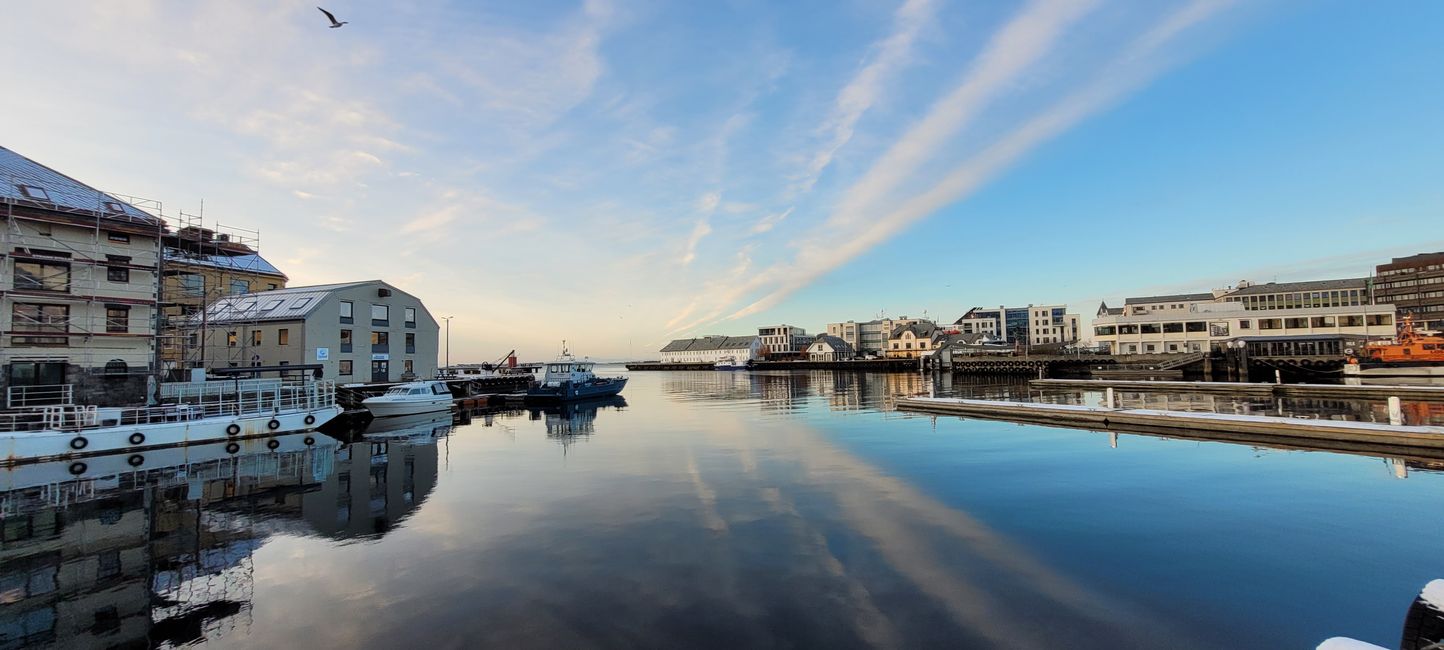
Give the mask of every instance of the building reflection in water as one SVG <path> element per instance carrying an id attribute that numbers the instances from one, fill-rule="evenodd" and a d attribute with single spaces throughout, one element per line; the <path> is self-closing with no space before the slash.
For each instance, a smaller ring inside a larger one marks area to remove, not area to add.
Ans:
<path id="1" fill-rule="evenodd" d="M 737 400 L 754 400 L 764 412 L 782 413 L 800 410 L 802 402 L 813 397 L 824 398 L 832 411 L 851 411 L 882 407 L 896 396 L 928 393 L 928 378 L 918 373 L 902 372 L 885 373 L 814 370 L 810 371 L 765 371 L 733 372 L 711 371 L 667 372 L 664 381 L 664 392 L 678 400 L 733 402 Z"/>
<path id="2" fill-rule="evenodd" d="M 141 467 L 128 467 L 125 456 L 88 458 L 87 469 L 75 476 L 69 463 L 46 463 L 0 468 L 0 589 L 0 648 L 82 648 L 173 647 L 221 637 L 250 624 L 254 553 L 272 534 L 320 534 L 335 538 L 374 537 L 393 527 L 418 506 L 435 486 L 437 475 L 436 439 L 450 431 L 449 416 L 439 422 L 408 423 L 407 427 L 371 433 L 346 446 L 323 434 L 295 434 L 274 438 L 280 444 L 273 452 L 256 441 L 234 456 L 218 444 L 148 452 Z"/>

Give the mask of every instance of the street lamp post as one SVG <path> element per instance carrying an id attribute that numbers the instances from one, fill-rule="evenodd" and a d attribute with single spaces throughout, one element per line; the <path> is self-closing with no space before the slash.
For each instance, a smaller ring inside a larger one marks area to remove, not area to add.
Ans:
<path id="1" fill-rule="evenodd" d="M 446 316 L 442 317 L 446 324 L 445 347 L 445 367 L 449 370 L 450 366 L 449 347 L 449 330 L 450 320 L 455 316 Z"/>

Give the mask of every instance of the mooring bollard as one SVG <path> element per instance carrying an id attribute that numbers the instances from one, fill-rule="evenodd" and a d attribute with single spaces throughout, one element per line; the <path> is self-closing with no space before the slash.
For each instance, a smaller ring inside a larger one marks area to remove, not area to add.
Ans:
<path id="1" fill-rule="evenodd" d="M 1106 390 L 1106 407 L 1110 409 L 1114 408 L 1115 403 L 1114 394 L 1114 388 L 1108 387 Z"/>
<path id="2" fill-rule="evenodd" d="M 1388 397 L 1388 404 L 1389 420 L 1391 425 L 1399 426 L 1403 424 L 1403 416 L 1400 399 L 1395 396 Z"/>

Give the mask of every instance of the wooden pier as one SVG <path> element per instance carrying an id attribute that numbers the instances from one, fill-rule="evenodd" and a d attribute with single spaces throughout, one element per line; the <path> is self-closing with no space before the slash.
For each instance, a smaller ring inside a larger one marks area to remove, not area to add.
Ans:
<path id="1" fill-rule="evenodd" d="M 535 379 L 531 374 L 487 377 L 437 379 L 447 384 L 458 404 L 477 403 L 484 405 L 491 402 L 494 395 L 523 391 L 531 386 Z M 390 388 L 407 382 L 341 385 L 337 387 L 337 401 L 347 412 L 364 410 L 363 399 L 383 394 Z"/>
<path id="2" fill-rule="evenodd" d="M 1067 379 L 1038 379 L 1028 382 L 1032 388 L 1049 389 L 1103 390 L 1109 388 L 1126 391 L 1151 392 L 1225 394 L 1246 396 L 1383 400 L 1392 397 L 1414 401 L 1444 402 L 1444 386 L 1384 385 L 1299 384 L 1232 382 L 1112 380 L 1108 379 L 1073 380 Z"/>
<path id="3" fill-rule="evenodd" d="M 1436 454 L 1444 454 L 1444 426 L 1401 426 L 1364 422 L 1138 409 L 1125 409 L 1070 405 L 947 398 L 911 397 L 896 401 L 897 410 L 1077 428 L 1112 430 L 1120 427 L 1177 433 L 1181 436 L 1209 439 L 1244 436 L 1281 440 L 1306 440 L 1321 444 L 1362 445 L 1381 450 L 1427 449 Z"/>

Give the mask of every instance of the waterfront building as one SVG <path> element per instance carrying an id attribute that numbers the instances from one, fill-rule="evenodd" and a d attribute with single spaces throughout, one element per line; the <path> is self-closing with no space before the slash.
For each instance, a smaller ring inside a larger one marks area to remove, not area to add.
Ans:
<path id="1" fill-rule="evenodd" d="M 392 382 L 435 377 L 437 370 L 439 325 L 419 299 L 381 280 L 297 287 L 227 296 L 218 300 L 188 322 L 189 343 L 202 346 L 201 368 L 322 364 L 324 376 L 340 382 Z"/>
<path id="2" fill-rule="evenodd" d="M 1371 304 L 1367 279 L 1354 279 L 1258 284 L 1242 281 L 1236 286 L 1205 293 L 1182 294 L 1128 298 L 1119 312 L 1102 306 L 1093 322 L 1095 342 L 1114 354 L 1182 353 L 1207 352 L 1237 338 L 1347 335 L 1364 337 L 1386 337 L 1395 334 L 1394 306 L 1386 304 Z"/>
<path id="3" fill-rule="evenodd" d="M 1377 302 L 1392 304 L 1398 309 L 1400 317 L 1406 314 L 1414 316 L 1416 328 L 1444 331 L 1444 252 L 1434 252 L 1392 259 L 1390 263 L 1377 265 L 1374 297 Z"/>
<path id="4" fill-rule="evenodd" d="M 1067 305 L 1029 305 L 1025 307 L 972 308 L 953 323 L 953 329 L 965 334 L 982 334 L 1014 344 L 1033 345 L 1072 343 L 1080 338 L 1080 316 L 1068 313 Z"/>
<path id="5" fill-rule="evenodd" d="M 155 359 L 155 332 L 160 241 L 165 226 L 157 203 L 107 194 L 0 146 L 0 208 L 4 222 L 0 232 L 0 406 L 35 404 L 31 399 L 57 399 L 68 393 L 77 404 L 117 405 L 143 402 Z"/>
<path id="6" fill-rule="evenodd" d="M 910 318 L 905 315 L 898 318 L 881 318 L 863 322 L 850 321 L 828 324 L 826 330 L 829 335 L 838 337 L 852 346 L 856 354 L 863 356 L 882 356 L 887 348 L 890 334 L 898 326 L 921 322 L 932 322 L 924 319 Z"/>
<path id="7" fill-rule="evenodd" d="M 772 358 L 799 357 L 813 340 L 803 328 L 783 324 L 758 328 L 758 337 L 762 343 L 764 357 Z"/>
<path id="8" fill-rule="evenodd" d="M 163 254 L 159 354 L 162 367 L 173 375 L 183 368 L 200 367 L 200 348 L 187 346 L 186 330 L 189 319 L 220 299 L 228 296 L 286 288 L 287 276 L 260 255 L 258 233 L 236 229 L 210 229 L 190 224 L 162 237 Z"/>
<path id="9" fill-rule="evenodd" d="M 710 335 L 703 337 L 673 340 L 660 350 L 662 363 L 714 363 L 725 360 L 734 360 L 739 363 L 762 359 L 762 345 L 761 338 L 754 336 L 732 336 Z"/>
<path id="10" fill-rule="evenodd" d="M 826 334 L 820 334 L 805 348 L 805 355 L 808 361 L 838 361 L 850 359 L 856 355 L 852 346 L 844 340 L 838 337 Z"/>
<path id="11" fill-rule="evenodd" d="M 885 358 L 919 358 L 924 352 L 933 349 L 933 340 L 940 333 L 936 325 L 929 321 L 917 321 L 896 326 L 890 334 L 885 354 Z"/>

